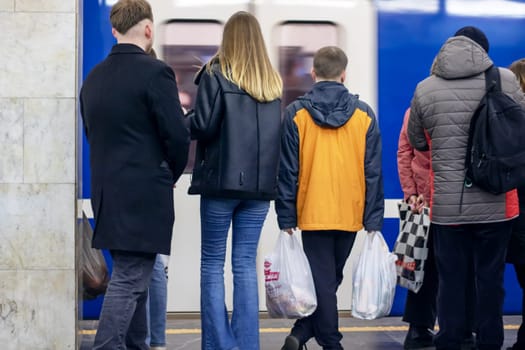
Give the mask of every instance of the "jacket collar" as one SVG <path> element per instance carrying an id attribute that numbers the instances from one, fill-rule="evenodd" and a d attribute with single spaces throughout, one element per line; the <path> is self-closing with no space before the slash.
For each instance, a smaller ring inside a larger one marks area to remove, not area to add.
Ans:
<path id="1" fill-rule="evenodd" d="M 113 46 L 110 55 L 119 54 L 146 54 L 144 50 L 138 46 L 133 44 L 129 44 L 125 43 L 127 44 L 117 44 Z"/>
<path id="2" fill-rule="evenodd" d="M 338 128 L 345 124 L 355 111 L 358 103 L 358 96 L 349 93 L 346 87 L 341 83 L 330 81 L 322 81 L 315 83 L 311 91 L 306 94 L 301 98 L 306 108 L 316 124 L 325 127 Z"/>
<path id="3" fill-rule="evenodd" d="M 194 80 L 194 82 L 197 86 L 198 85 L 204 72 L 206 71 L 208 63 L 207 65 L 207 63 L 203 65 L 195 75 Z M 212 70 L 220 73 L 220 67 L 218 58 L 214 58 L 210 63 L 212 66 Z"/>

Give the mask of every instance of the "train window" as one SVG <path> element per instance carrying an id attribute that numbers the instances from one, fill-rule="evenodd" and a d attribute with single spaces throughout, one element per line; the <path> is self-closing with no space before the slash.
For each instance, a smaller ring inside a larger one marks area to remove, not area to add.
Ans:
<path id="1" fill-rule="evenodd" d="M 319 0 L 273 0 L 273 3 L 277 4 L 292 5 L 319 5 Z M 340 6 L 355 6 L 356 2 L 358 2 L 358 0 L 324 0 L 323 2 L 323 6 L 329 6 L 333 5 Z"/>
<path id="2" fill-rule="evenodd" d="M 497 16 L 522 18 L 525 14 L 525 5 L 523 0 L 448 0 L 446 3 L 446 10 L 448 14 L 458 16 L 467 16 L 474 17 L 479 16 L 490 17 Z"/>
<path id="3" fill-rule="evenodd" d="M 193 81 L 195 74 L 203 64 L 205 64 L 216 52 L 220 43 L 222 32 L 222 23 L 215 21 L 177 20 L 167 21 L 163 27 L 161 39 L 161 47 L 162 57 L 165 62 L 172 67 L 176 75 L 178 86 L 180 99 L 182 107 L 186 110 L 193 108 L 197 90 L 197 87 Z M 195 142 L 193 141 L 190 146 L 190 151 L 185 173 L 191 173 L 193 167 L 195 156 Z"/>
<path id="4" fill-rule="evenodd" d="M 438 13 L 440 9 L 440 0 L 427 0 L 423 1 L 417 0 L 379 0 L 375 2 L 381 11 L 388 12 L 419 12 L 434 13 Z"/>
<path id="5" fill-rule="evenodd" d="M 313 56 L 316 50 L 324 46 L 334 45 L 338 45 L 338 35 L 336 25 L 330 22 L 285 22 L 277 28 L 277 42 L 279 70 L 283 80 L 283 107 L 287 106 L 291 102 L 311 89 L 313 82 L 310 73 L 313 63 Z"/>

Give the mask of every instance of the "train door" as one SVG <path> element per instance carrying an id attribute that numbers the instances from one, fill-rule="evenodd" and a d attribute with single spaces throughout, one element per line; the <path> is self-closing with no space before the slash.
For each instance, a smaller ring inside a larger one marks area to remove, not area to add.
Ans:
<path id="1" fill-rule="evenodd" d="M 168 299 L 167 312 L 182 311 L 199 311 L 200 307 L 199 291 L 200 287 L 199 273 L 200 269 L 200 233 L 199 210 L 199 196 L 188 196 L 186 192 L 190 181 L 190 176 L 194 162 L 196 142 L 191 142 L 188 163 L 185 170 L 185 174 L 178 180 L 175 192 L 176 217 L 172 242 L 172 255 L 169 260 Z M 197 91 L 197 87 L 193 81 L 195 75 L 201 66 L 209 60 L 217 50 L 221 38 L 223 22 L 216 20 L 195 20 L 173 19 L 162 24 L 160 32 L 162 36 L 160 50 L 163 60 L 174 69 L 177 80 L 181 105 L 186 110 L 193 108 Z"/>

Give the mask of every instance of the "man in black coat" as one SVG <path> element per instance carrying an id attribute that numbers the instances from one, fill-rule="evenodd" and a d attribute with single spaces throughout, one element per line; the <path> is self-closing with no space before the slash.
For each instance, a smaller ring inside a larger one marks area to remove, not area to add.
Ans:
<path id="1" fill-rule="evenodd" d="M 112 8 L 110 15 L 112 30 L 117 42 L 108 57 L 91 71 L 84 83 L 80 95 L 80 106 L 86 134 L 90 147 L 90 162 L 92 177 L 92 204 L 95 220 L 93 247 L 109 249 L 113 260 L 113 273 L 105 298 L 93 349 L 114 349 L 118 348 L 149 349 L 145 342 L 147 333 L 146 312 L 147 291 L 157 253 L 169 254 L 174 219 L 173 186 L 182 173 L 187 161 L 189 134 L 183 123 L 183 115 L 179 100 L 175 77 L 171 68 L 147 54 L 152 47 L 154 34 L 153 18 L 151 8 L 146 0 L 119 0 Z"/>

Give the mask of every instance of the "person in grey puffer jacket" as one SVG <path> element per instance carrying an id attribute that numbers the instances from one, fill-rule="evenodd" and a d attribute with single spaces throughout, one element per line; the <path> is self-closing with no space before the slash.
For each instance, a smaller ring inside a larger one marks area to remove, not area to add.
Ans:
<path id="1" fill-rule="evenodd" d="M 470 188 L 464 187 L 466 149 L 471 117 L 485 92 L 485 81 L 484 72 L 494 64 L 488 55 L 489 43 L 484 33 L 476 27 L 463 27 L 446 41 L 435 58 L 430 76 L 418 84 L 411 105 L 411 112 L 407 131 L 410 143 L 419 151 L 429 150 L 425 132 L 430 136 L 431 152 L 431 220 L 435 227 L 434 248 L 439 279 L 437 315 L 440 329 L 435 338 L 436 349 L 459 350 L 465 322 L 465 306 L 468 302 L 464 293 L 457 293 L 467 288 L 469 281 L 467 270 L 473 266 L 475 273 L 477 340 L 477 349 L 500 349 L 503 343 L 503 327 L 502 318 L 504 293 L 503 278 L 507 245 L 510 237 L 512 221 L 519 214 L 517 191 L 513 190 L 505 194 L 494 195 L 474 185 Z M 525 108 L 525 100 L 515 77 L 509 69 L 499 68 L 502 90 Z"/>

